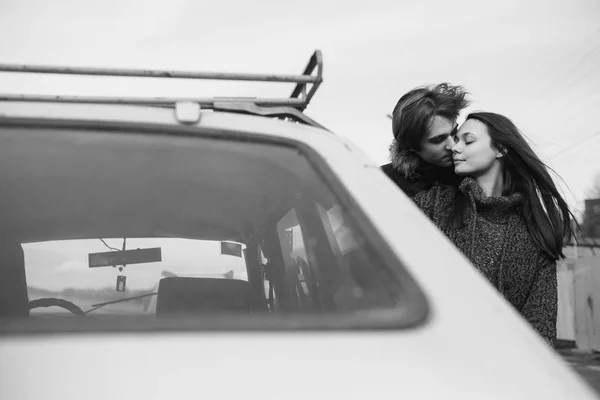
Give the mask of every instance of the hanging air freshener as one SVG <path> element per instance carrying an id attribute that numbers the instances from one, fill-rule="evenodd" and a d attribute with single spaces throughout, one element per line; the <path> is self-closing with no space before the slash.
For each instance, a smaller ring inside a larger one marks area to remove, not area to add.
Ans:
<path id="1" fill-rule="evenodd" d="M 126 276 L 122 275 L 118 275 L 117 277 L 116 286 L 116 291 L 123 292 L 125 292 L 126 286 Z"/>

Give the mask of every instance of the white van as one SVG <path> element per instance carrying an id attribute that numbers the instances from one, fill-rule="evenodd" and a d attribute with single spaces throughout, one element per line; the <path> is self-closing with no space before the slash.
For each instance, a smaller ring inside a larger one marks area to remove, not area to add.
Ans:
<path id="1" fill-rule="evenodd" d="M 316 51 L 303 75 L 269 76 L 163 72 L 170 77 L 263 80 L 297 83 L 291 99 L 157 99 L 0 95 L 0 399 L 168 399 L 209 397 L 220 398 L 334 399 L 397 398 L 424 399 L 595 399 L 594 393 L 542 340 L 429 220 L 360 149 L 311 120 L 302 112 L 321 81 L 321 55 Z M 160 71 L 93 70 L 3 65 L 4 72 L 100 74 L 134 76 L 161 76 Z"/>

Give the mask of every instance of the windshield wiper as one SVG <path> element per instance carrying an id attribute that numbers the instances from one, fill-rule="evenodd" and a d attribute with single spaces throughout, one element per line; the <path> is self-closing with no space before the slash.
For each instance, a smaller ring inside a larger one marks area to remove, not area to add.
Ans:
<path id="1" fill-rule="evenodd" d="M 84 312 L 87 314 L 98 309 L 107 305 L 112 304 L 128 301 L 138 299 L 155 295 L 157 295 L 157 292 L 151 292 L 153 293 L 149 293 L 141 295 L 125 298 L 95 304 L 91 304 L 93 308 Z"/>

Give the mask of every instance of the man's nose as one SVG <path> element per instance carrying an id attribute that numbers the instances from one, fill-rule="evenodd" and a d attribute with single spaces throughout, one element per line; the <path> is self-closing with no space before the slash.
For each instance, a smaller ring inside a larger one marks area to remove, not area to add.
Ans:
<path id="1" fill-rule="evenodd" d="M 449 136 L 445 141 L 445 149 L 449 151 L 450 151 L 455 144 L 456 144 L 453 137 L 451 136 Z"/>

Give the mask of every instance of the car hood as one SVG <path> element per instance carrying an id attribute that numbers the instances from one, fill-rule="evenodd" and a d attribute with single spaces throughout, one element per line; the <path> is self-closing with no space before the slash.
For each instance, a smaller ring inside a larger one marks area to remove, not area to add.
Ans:
<path id="1" fill-rule="evenodd" d="M 550 351 L 537 346 L 530 351 L 498 342 L 489 341 L 486 347 L 476 343 L 470 347 L 468 338 L 445 337 L 432 330 L 415 329 L 407 331 L 360 332 L 232 333 L 170 333 L 39 336 L 8 338 L 0 342 L 1 398 L 26 399 L 158 399 L 199 398 L 207 395 L 222 399 L 238 399 L 246 396 L 283 399 L 329 399 L 333 398 L 364 399 L 374 396 L 425 399 L 596 399 L 584 382 L 560 359 Z"/>

